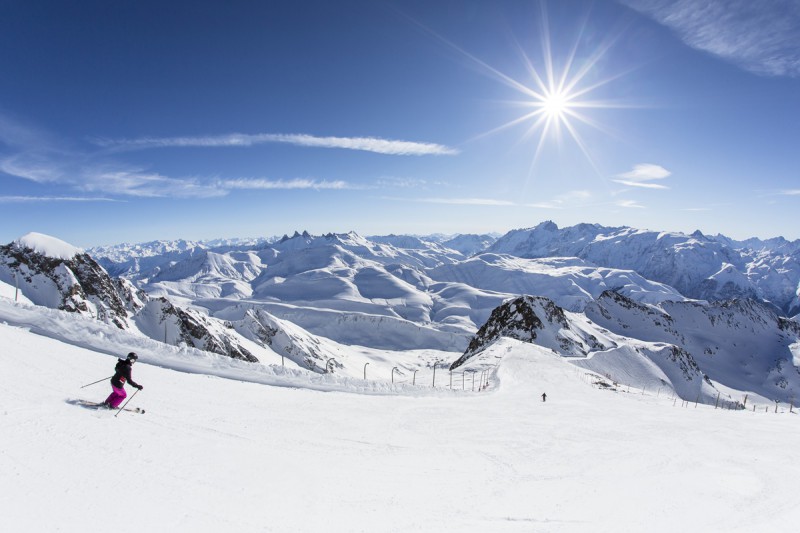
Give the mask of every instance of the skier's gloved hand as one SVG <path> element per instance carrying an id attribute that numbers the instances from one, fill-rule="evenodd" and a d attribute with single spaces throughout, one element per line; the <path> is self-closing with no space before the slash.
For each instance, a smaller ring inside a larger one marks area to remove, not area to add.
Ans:
<path id="1" fill-rule="evenodd" d="M 138 385 L 138 389 L 141 390 L 143 389 L 143 386 L 142 385 Z"/>

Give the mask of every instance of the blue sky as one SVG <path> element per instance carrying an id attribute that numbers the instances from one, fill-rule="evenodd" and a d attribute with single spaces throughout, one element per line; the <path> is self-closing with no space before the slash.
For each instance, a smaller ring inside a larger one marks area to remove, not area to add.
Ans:
<path id="1" fill-rule="evenodd" d="M 305 230 L 315 233 L 356 231 L 362 234 L 503 232 L 551 220 L 563 226 L 584 222 L 746 237 L 800 237 L 800 1 L 709 0 L 535 1 L 301 1 L 291 2 L 5 1 L 0 6 L 0 242 L 6 243 L 32 230 L 82 246 L 165 239 L 269 236 Z"/>

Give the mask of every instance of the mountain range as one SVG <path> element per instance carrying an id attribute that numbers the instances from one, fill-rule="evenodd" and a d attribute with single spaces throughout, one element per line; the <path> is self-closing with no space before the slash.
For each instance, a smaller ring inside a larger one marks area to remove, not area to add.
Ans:
<path id="1" fill-rule="evenodd" d="M 363 237 L 355 233 L 315 235 L 304 232 L 280 238 L 237 239 L 198 242 L 165 241 L 79 250 L 53 237 L 31 234 L 0 248 L 0 282 L 17 287 L 31 303 L 87 316 L 168 344 L 188 346 L 251 362 L 280 359 L 311 371 L 359 376 L 365 359 L 350 355 L 356 346 L 373 355 L 382 351 L 404 361 L 401 371 L 410 372 L 445 360 L 453 368 L 479 361 L 482 352 L 500 336 L 539 344 L 611 381 L 646 387 L 669 387 L 682 397 L 709 402 L 716 393 L 733 397 L 739 392 L 789 401 L 800 387 L 800 327 L 795 316 L 800 309 L 800 242 L 781 239 L 736 241 L 720 235 L 713 237 L 582 224 L 562 229 L 548 221 L 535 227 L 511 231 L 505 235 L 415 236 L 396 235 Z M 417 361 L 401 354 L 426 353 Z"/>

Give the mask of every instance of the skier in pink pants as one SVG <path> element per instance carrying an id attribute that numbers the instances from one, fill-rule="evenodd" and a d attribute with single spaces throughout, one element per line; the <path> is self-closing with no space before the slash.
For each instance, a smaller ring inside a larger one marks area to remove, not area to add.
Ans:
<path id="1" fill-rule="evenodd" d="M 126 359 L 119 359 L 115 367 L 115 373 L 111 380 L 112 392 L 104 402 L 104 406 L 111 408 L 118 408 L 121 402 L 125 399 L 127 395 L 124 389 L 124 385 L 127 381 L 132 386 L 142 391 L 143 386 L 135 382 L 131 376 L 132 365 L 139 357 L 133 352 L 128 354 Z"/>

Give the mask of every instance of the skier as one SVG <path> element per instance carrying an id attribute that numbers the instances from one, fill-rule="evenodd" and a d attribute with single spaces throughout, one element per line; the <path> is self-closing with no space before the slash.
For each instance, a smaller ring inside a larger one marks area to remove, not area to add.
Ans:
<path id="1" fill-rule="evenodd" d="M 544 393 L 540 396 L 542 396 L 542 401 L 544 402 L 546 401 L 546 397 L 547 397 L 546 393 Z"/>
<path id="2" fill-rule="evenodd" d="M 132 379 L 131 374 L 132 364 L 139 358 L 135 352 L 130 352 L 125 359 L 119 358 L 115 368 L 115 373 L 111 380 L 112 392 L 103 404 L 106 407 L 116 409 L 127 395 L 124 389 L 124 385 L 127 381 L 132 386 L 142 391 L 143 386 L 137 383 Z"/>

